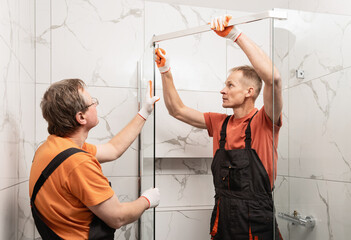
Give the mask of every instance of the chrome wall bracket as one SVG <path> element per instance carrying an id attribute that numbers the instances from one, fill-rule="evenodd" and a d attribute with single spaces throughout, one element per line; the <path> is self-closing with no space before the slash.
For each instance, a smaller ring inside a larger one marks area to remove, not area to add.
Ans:
<path id="1" fill-rule="evenodd" d="M 278 215 L 279 217 L 289 221 L 293 223 L 291 224 L 297 224 L 305 226 L 307 228 L 314 228 L 315 224 L 315 219 L 311 216 L 307 216 L 304 218 L 296 211 L 295 210 L 292 214 L 288 214 L 279 212 Z"/>

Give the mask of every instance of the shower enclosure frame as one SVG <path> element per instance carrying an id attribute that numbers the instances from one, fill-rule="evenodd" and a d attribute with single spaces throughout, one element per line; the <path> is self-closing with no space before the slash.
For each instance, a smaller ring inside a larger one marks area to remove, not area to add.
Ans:
<path id="1" fill-rule="evenodd" d="M 150 47 L 153 54 L 155 47 L 157 43 L 164 41 L 182 37 L 202 33 L 207 32 L 212 30 L 209 24 L 191 28 L 159 35 L 154 35 L 149 43 L 149 47 Z M 245 16 L 231 19 L 228 25 L 229 26 L 244 24 L 258 21 L 266 19 L 275 20 L 273 19 L 282 20 L 287 20 L 287 14 L 285 11 L 277 10 L 273 9 L 268 11 L 252 14 Z M 143 143 L 141 135 L 138 141 L 139 159 L 139 195 L 148 188 L 142 188 L 143 176 L 143 164 L 142 145 Z M 156 112 L 157 108 L 156 105 L 153 114 L 153 127 L 154 131 L 153 138 L 153 180 L 152 187 L 156 187 L 155 172 L 155 161 L 156 157 L 155 154 L 155 150 Z M 142 90 L 141 83 L 143 72 L 143 66 L 142 61 L 138 63 L 138 96 L 139 106 L 142 106 Z M 155 231 L 156 227 L 155 221 L 156 215 L 155 209 L 152 209 L 152 220 L 153 231 L 152 235 L 154 240 L 156 239 Z M 138 227 L 139 239 L 143 240 L 142 227 L 143 218 L 141 218 L 138 223 Z M 155 64 L 153 64 L 153 91 L 156 92 L 155 71 L 156 69 Z M 272 32 L 274 28 L 273 23 L 275 21 L 271 21 L 272 23 Z M 271 50 L 271 54 L 273 57 L 273 50 Z M 274 157 L 273 159 L 273 170 L 274 168 Z M 273 146 L 274 144 L 274 137 L 273 139 Z M 273 65 L 272 67 L 272 73 L 273 71 Z"/>

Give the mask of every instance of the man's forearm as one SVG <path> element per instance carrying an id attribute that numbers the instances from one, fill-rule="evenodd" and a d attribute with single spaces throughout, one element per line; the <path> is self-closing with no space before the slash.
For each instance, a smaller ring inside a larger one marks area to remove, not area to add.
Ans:
<path id="1" fill-rule="evenodd" d="M 137 115 L 125 126 L 125 127 L 108 142 L 110 144 L 115 148 L 116 152 L 116 158 L 120 157 L 129 147 L 133 142 L 139 134 L 141 130 L 145 123 L 145 121 L 141 116 Z"/>
<path id="2" fill-rule="evenodd" d="M 184 105 L 174 85 L 173 78 L 170 70 L 168 72 L 161 74 L 163 86 L 163 96 L 165 103 L 166 106 L 170 115 L 174 117 L 176 116 L 180 108 L 184 106 Z"/>
<path id="3" fill-rule="evenodd" d="M 136 138 L 140 132 L 142 128 L 146 121 L 140 116 L 136 115 L 125 127 L 108 142 L 104 144 L 97 145 L 97 150 L 96 157 L 101 164 L 107 162 L 112 161 L 118 158 L 126 151 Z"/>
<path id="4" fill-rule="evenodd" d="M 144 212 L 146 210 L 150 207 L 147 201 L 143 198 L 139 198 L 132 202 L 125 202 L 120 204 L 119 208 L 120 208 L 118 212 L 120 214 L 117 220 L 117 225 L 121 227 L 122 226 L 126 225 L 135 221 L 139 219 L 140 217 Z"/>

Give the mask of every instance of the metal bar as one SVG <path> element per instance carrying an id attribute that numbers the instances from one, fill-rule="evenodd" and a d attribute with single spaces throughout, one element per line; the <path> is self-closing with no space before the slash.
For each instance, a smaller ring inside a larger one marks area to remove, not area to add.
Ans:
<path id="1" fill-rule="evenodd" d="M 280 212 L 279 211 L 278 216 L 286 220 L 290 221 L 294 224 L 297 224 L 302 225 L 308 228 L 314 228 L 314 227 L 316 223 L 315 219 L 311 216 L 307 216 L 304 218 L 299 215 L 291 215 L 284 213 Z"/>
<path id="2" fill-rule="evenodd" d="M 277 19 L 282 20 L 287 19 L 287 13 L 282 11 L 276 10 L 272 10 L 264 12 L 263 12 L 250 15 L 242 17 L 234 18 L 229 21 L 229 26 L 243 24 L 258 21 L 269 18 Z M 198 27 L 191 28 L 183 30 L 155 36 L 154 35 L 152 39 L 151 38 L 150 47 L 152 47 L 154 43 L 181 37 L 200 33 L 204 32 L 211 31 L 210 25 L 208 23 L 207 25 L 203 25 Z"/>

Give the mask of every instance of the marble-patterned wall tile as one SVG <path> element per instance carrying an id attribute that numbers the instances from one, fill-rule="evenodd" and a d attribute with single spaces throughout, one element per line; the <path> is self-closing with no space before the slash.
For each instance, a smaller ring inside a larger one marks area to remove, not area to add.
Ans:
<path id="1" fill-rule="evenodd" d="M 289 54 L 291 45 L 289 45 L 289 40 L 292 34 L 285 26 L 289 20 L 289 19 L 282 20 L 274 19 L 273 24 L 273 28 L 269 29 L 272 31 L 271 34 L 265 33 L 270 36 L 270 44 L 272 44 L 273 52 L 273 62 L 280 74 L 282 79 L 282 88 L 286 90 L 289 86 L 290 71 L 289 68 Z M 276 9 L 276 11 L 284 12 L 288 13 L 286 9 Z"/>
<path id="2" fill-rule="evenodd" d="M 327 181 L 294 178 L 290 178 L 290 210 L 292 211 L 296 210 L 303 216 L 312 215 L 316 220 L 316 226 L 312 229 L 308 229 L 302 226 L 300 226 L 289 224 L 290 232 L 290 240 L 298 240 L 302 239 L 306 240 L 323 239 L 329 240 L 336 239 L 347 239 L 350 234 L 350 226 L 351 218 L 349 212 L 351 211 L 350 204 L 344 204 L 351 201 L 351 187 L 350 183 Z"/>
<path id="3" fill-rule="evenodd" d="M 289 129 L 289 91 L 288 89 L 284 89 L 282 93 L 283 97 L 283 101 L 282 120 L 282 127 L 280 128 L 279 135 L 278 139 L 274 139 L 274 141 L 278 141 L 278 147 L 277 152 L 278 150 L 277 174 L 280 175 L 288 175 L 289 173 L 289 131 L 292 129 Z"/>
<path id="4" fill-rule="evenodd" d="M 18 37 L 19 39 L 19 66 L 18 70 L 20 83 L 16 91 L 18 95 L 16 99 L 19 101 L 18 107 L 19 111 L 19 121 L 20 137 L 19 141 L 20 147 L 19 169 L 18 170 L 20 181 L 28 179 L 29 175 L 30 167 L 34 152 L 35 136 L 35 78 L 35 31 L 34 33 L 35 25 L 35 0 L 25 1 L 26 2 L 19 1 L 19 28 L 20 28 Z"/>
<path id="5" fill-rule="evenodd" d="M 1 24 L 0 32 L 1 40 L 1 50 L 7 50 L 1 59 L 1 66 L 8 61 L 8 54 L 13 58 L 18 58 L 18 47 L 19 17 L 18 19 L 19 11 L 19 1 L 12 1 L 0 0 L 1 6 L 2 6 L 0 10 L 1 16 L 0 14 Z M 2 70 L 3 72 L 3 67 Z"/>
<path id="6" fill-rule="evenodd" d="M 350 39 L 350 17 L 344 16 L 294 11 L 288 11 L 288 21 L 282 21 L 280 27 L 290 32 L 289 35 L 289 68 L 290 70 L 289 85 L 293 86 L 299 83 L 304 82 L 329 74 L 339 71 L 350 66 L 350 55 L 346 53 L 350 48 L 347 39 Z M 296 78 L 296 70 L 304 70 L 304 79 Z M 328 36 L 333 36 L 331 45 L 331 38 L 324 38 L 324 32 L 328 32 Z"/>
<path id="7" fill-rule="evenodd" d="M 156 163 L 155 164 L 156 168 L 155 170 L 157 175 L 187 174 L 191 174 L 204 175 L 211 174 L 211 171 L 212 157 L 210 158 L 162 158 L 156 159 Z"/>
<path id="8" fill-rule="evenodd" d="M 0 209 L 1 213 L 0 222 L 0 239 L 17 239 L 17 223 L 18 219 L 17 216 L 18 208 L 17 204 L 18 198 L 17 194 L 18 188 L 16 185 L 11 187 L 5 188 L 1 188 L 0 193 Z"/>
<path id="9" fill-rule="evenodd" d="M 43 118 L 42 113 L 40 106 L 41 101 L 44 94 L 47 89 L 49 88 L 50 84 L 42 84 L 38 83 L 40 84 L 36 84 L 36 90 L 35 88 L 36 93 L 35 98 L 36 98 L 35 103 L 35 120 L 36 118 L 35 125 L 36 132 L 35 139 L 35 151 L 39 146 L 40 144 L 46 140 L 49 134 L 48 133 L 47 129 L 48 125 L 45 119 Z"/>
<path id="10" fill-rule="evenodd" d="M 8 13 L 3 16 L 4 18 L 2 22 L 6 25 L 3 29 L 8 32 L 2 35 L 2 41 L 4 48 L 3 62 L 1 63 L 2 75 L 2 96 L 3 102 L 2 106 L 0 139 L 7 143 L 3 145 L 6 161 L 9 167 L 3 168 L 7 173 L 2 174 L 2 177 L 9 176 L 11 182 L 17 178 L 19 182 L 28 178 L 28 165 L 31 160 L 33 152 L 34 136 L 34 93 L 34 46 L 33 42 L 34 28 L 34 14 L 33 1 L 19 2 L 21 1 L 12 1 L 8 7 Z M 6 184 L 3 180 L 1 184 Z"/>
<path id="11" fill-rule="evenodd" d="M 90 94 L 99 100 L 99 105 L 97 108 L 99 120 L 99 124 L 90 131 L 87 141 L 94 144 L 102 144 L 107 142 L 126 126 L 136 115 L 138 107 L 137 96 L 137 92 L 135 89 L 127 88 L 88 87 L 87 89 Z M 123 155 L 118 159 L 112 162 L 103 164 L 103 171 L 106 176 L 138 176 L 138 143 L 136 139 Z"/>
<path id="12" fill-rule="evenodd" d="M 208 206 L 214 206 L 214 189 L 213 184 L 212 175 L 196 175 L 192 174 L 182 175 L 172 174 L 170 175 L 156 175 L 156 185 L 160 190 L 161 195 L 162 193 L 162 199 L 158 208 L 166 208 L 181 207 Z"/>
<path id="13" fill-rule="evenodd" d="M 149 209 L 145 211 L 141 217 L 140 226 L 139 239 L 153 239 L 154 233 L 154 209 Z"/>
<path id="14" fill-rule="evenodd" d="M 0 186 L 5 187 L 9 186 L 28 177 L 28 166 L 31 160 L 33 152 L 35 131 L 34 126 L 34 101 L 35 97 L 34 84 L 30 76 L 26 74 L 22 74 L 25 67 L 18 58 L 19 56 L 11 46 L 16 44 L 15 50 L 20 45 L 16 38 L 12 40 L 9 46 L 6 41 L 1 41 L 0 45 L 4 53 L 1 67 L 3 71 L 0 87 L 1 90 L 0 95 L 2 100 L 0 115 L 0 138 L 3 157 L 4 161 L 1 161 L 1 177 Z M 34 53 L 32 57 L 34 60 Z"/>
<path id="15" fill-rule="evenodd" d="M 225 77 L 225 42 L 210 31 L 204 33 L 178 38 L 160 42 L 159 47 L 165 49 L 170 59 L 172 72 L 173 73 L 177 89 L 199 91 L 213 91 L 223 84 Z M 145 22 L 147 23 L 145 29 L 145 44 L 149 44 L 153 35 L 159 35 L 176 31 L 182 30 L 207 24 L 213 16 L 224 14 L 226 12 L 221 10 L 179 5 L 174 5 L 146 2 L 145 7 Z M 156 87 L 161 89 L 161 79 L 157 69 L 156 72 Z"/>
<path id="16" fill-rule="evenodd" d="M 161 92 L 157 91 L 157 95 L 162 99 L 157 103 L 156 110 L 156 156 L 161 158 L 164 157 L 212 157 L 213 153 L 212 138 L 209 137 L 207 130 L 193 127 L 176 119 L 169 115 L 166 107 L 163 101 L 163 96 Z M 180 96 L 185 105 L 194 109 L 196 109 L 202 112 L 220 112 L 225 113 L 226 109 L 222 108 L 222 100 L 218 89 L 218 92 L 183 91 L 179 91 Z"/>
<path id="17" fill-rule="evenodd" d="M 27 208 L 21 206 L 22 193 L 26 192 L 20 190 L 26 187 L 29 173 L 29 166 L 33 155 L 35 131 L 34 126 L 34 105 L 35 99 L 34 76 L 34 43 L 33 39 L 34 33 L 34 1 L 1 1 L 0 16 L 0 50 L 1 54 L 0 63 L 0 71 L 1 75 L 0 84 L 0 97 L 2 100 L 0 107 L 0 146 L 3 157 L 1 161 L 0 180 L 0 206 L 2 214 L 1 220 L 0 239 L 33 239 L 33 225 L 23 223 L 22 220 L 28 216 L 29 203 L 28 196 L 26 200 Z"/>
<path id="18" fill-rule="evenodd" d="M 16 239 L 23 240 L 27 240 L 34 239 L 35 229 L 34 220 L 33 220 L 30 206 L 29 189 L 29 185 L 28 181 L 26 181 L 18 185 L 18 194 L 17 192 L 18 198 L 18 210 L 17 214 L 18 228 L 17 226 L 18 238 Z"/>
<path id="19" fill-rule="evenodd" d="M 51 24 L 51 1 L 43 0 L 36 0 L 35 3 L 36 18 L 35 25 L 36 30 L 35 31 L 35 47 L 36 55 L 35 60 L 36 74 L 35 78 L 37 83 L 51 83 L 51 29 L 52 31 Z"/>
<path id="20" fill-rule="evenodd" d="M 253 40 L 266 54 L 272 58 L 271 53 L 271 48 L 272 42 L 271 44 L 272 35 L 271 37 L 272 32 L 270 28 L 271 24 L 270 20 L 262 20 L 237 26 L 243 31 L 244 35 L 245 34 Z M 234 67 L 244 65 L 252 65 L 247 57 L 237 44 L 232 41 L 226 40 L 227 48 L 227 58 L 226 65 L 227 71 Z M 230 14 L 234 17 L 236 17 L 240 14 L 242 16 L 250 15 L 250 13 L 240 13 L 232 11 L 228 11 L 228 14 Z"/>
<path id="21" fill-rule="evenodd" d="M 35 104 L 35 85 L 32 83 L 21 83 L 17 88 L 18 93 L 17 98 L 18 104 L 17 108 L 20 109 L 18 113 L 19 118 L 18 119 L 17 127 L 13 130 L 19 132 L 15 133 L 19 138 L 17 143 L 18 145 L 18 160 L 19 162 L 17 171 L 18 173 L 19 181 L 27 180 L 29 177 L 31 163 L 33 159 L 35 148 Z M 12 101 L 15 102 L 15 99 Z"/>
<path id="22" fill-rule="evenodd" d="M 278 142 L 278 161 L 277 165 L 278 171 L 278 175 L 288 175 L 288 164 L 289 160 L 288 156 L 289 152 L 288 146 L 289 126 L 289 92 L 288 88 L 289 84 L 289 46 L 288 42 L 289 38 L 289 31 L 288 31 L 280 26 L 285 23 L 289 20 L 274 20 L 273 25 L 273 29 L 271 28 L 273 32 L 271 37 L 270 44 L 272 44 L 271 48 L 273 48 L 273 62 L 280 74 L 282 80 L 283 98 L 282 121 L 282 126 L 280 130 Z M 277 9 L 277 11 L 286 11 L 281 9 Z"/>
<path id="23" fill-rule="evenodd" d="M 285 220 L 279 217 L 279 213 L 285 213 L 290 214 L 291 210 L 290 209 L 289 186 L 290 188 L 289 181 L 289 177 L 285 176 L 280 176 L 278 175 L 275 183 L 275 187 L 273 195 L 274 199 L 274 203 L 276 212 L 275 217 L 276 217 L 280 232 L 284 240 L 289 240 L 289 233 L 290 235 L 289 223 Z"/>
<path id="24" fill-rule="evenodd" d="M 351 50 L 351 43 L 350 45 L 351 39 L 351 17 L 347 18 L 346 16 L 345 20 L 347 23 L 345 24 L 347 24 L 343 30 L 344 33 L 342 38 L 341 47 L 342 57 L 344 65 L 344 68 L 347 68 L 351 66 L 351 56 L 350 58 Z"/>
<path id="25" fill-rule="evenodd" d="M 111 183 L 113 189 L 120 202 L 128 202 L 136 200 L 139 196 L 138 195 L 138 185 L 137 183 L 138 181 L 136 177 L 110 177 L 108 178 Z M 115 240 L 129 240 L 138 239 L 138 226 L 137 221 L 132 223 L 131 223 L 121 227 L 121 228 L 116 230 L 115 235 Z"/>
<path id="26" fill-rule="evenodd" d="M 11 100 L 10 96 L 19 95 L 10 93 L 10 89 L 15 92 L 18 85 L 18 83 L 4 82 L 0 82 L 0 88 L 2 92 L 1 96 L 4 100 L 2 104 L 1 118 L 0 141 L 1 141 L 0 148 L 4 159 L 0 163 L 0 187 L 1 189 L 14 185 L 18 180 L 19 156 L 21 153 L 19 149 L 20 132 L 18 122 L 19 122 L 18 115 L 18 108 L 11 108 L 16 106 L 9 101 Z"/>
<path id="27" fill-rule="evenodd" d="M 19 44 L 19 50 L 18 55 L 20 67 L 19 69 L 20 79 L 21 83 L 35 83 L 35 0 L 29 0 L 27 1 L 19 1 L 19 18 L 18 22 L 19 26 L 18 38 Z"/>
<path id="28" fill-rule="evenodd" d="M 2 0 L 0 9 L 1 13 L 0 30 L 0 49 L 1 53 L 0 64 L 0 98 L 2 99 L 0 107 L 0 140 L 1 142 L 0 147 L 3 154 L 3 161 L 0 162 L 1 166 L 0 169 L 0 189 L 13 185 L 18 179 L 17 169 L 18 165 L 18 143 L 17 145 L 18 135 L 18 131 L 13 131 L 16 129 L 18 120 L 18 108 L 13 108 L 15 104 L 10 102 L 10 97 L 18 94 L 14 94 L 8 89 L 16 84 L 18 86 L 19 81 L 18 66 L 19 65 L 18 56 L 18 1 L 11 1 L 11 2 Z M 17 88 L 12 87 L 12 91 Z"/>
<path id="29" fill-rule="evenodd" d="M 102 86 L 133 87 L 137 87 L 137 62 L 141 57 L 143 50 L 143 1 L 139 0 L 121 1 L 107 1 L 102 2 L 96 1 L 60 1 L 54 0 L 51 7 L 52 11 L 52 23 L 51 27 L 52 37 L 52 77 L 54 81 L 66 78 L 77 77 L 86 81 L 89 85 Z"/>
<path id="30" fill-rule="evenodd" d="M 156 239 L 172 240 L 177 239 L 186 239 L 199 240 L 210 239 L 210 224 L 211 210 L 202 210 L 184 211 L 178 210 L 180 211 L 160 211 L 156 212 Z"/>
<path id="31" fill-rule="evenodd" d="M 306 82 L 290 89 L 289 120 L 289 128 L 294 130 L 289 132 L 289 161 L 290 175 L 293 176 L 331 180 L 347 181 L 351 181 L 351 154 L 347 137 L 351 134 L 351 130 L 347 124 L 351 120 L 351 116 L 349 112 L 344 110 L 348 108 L 348 97 L 351 87 L 349 79 L 351 73 L 350 68 L 312 81 Z"/>

